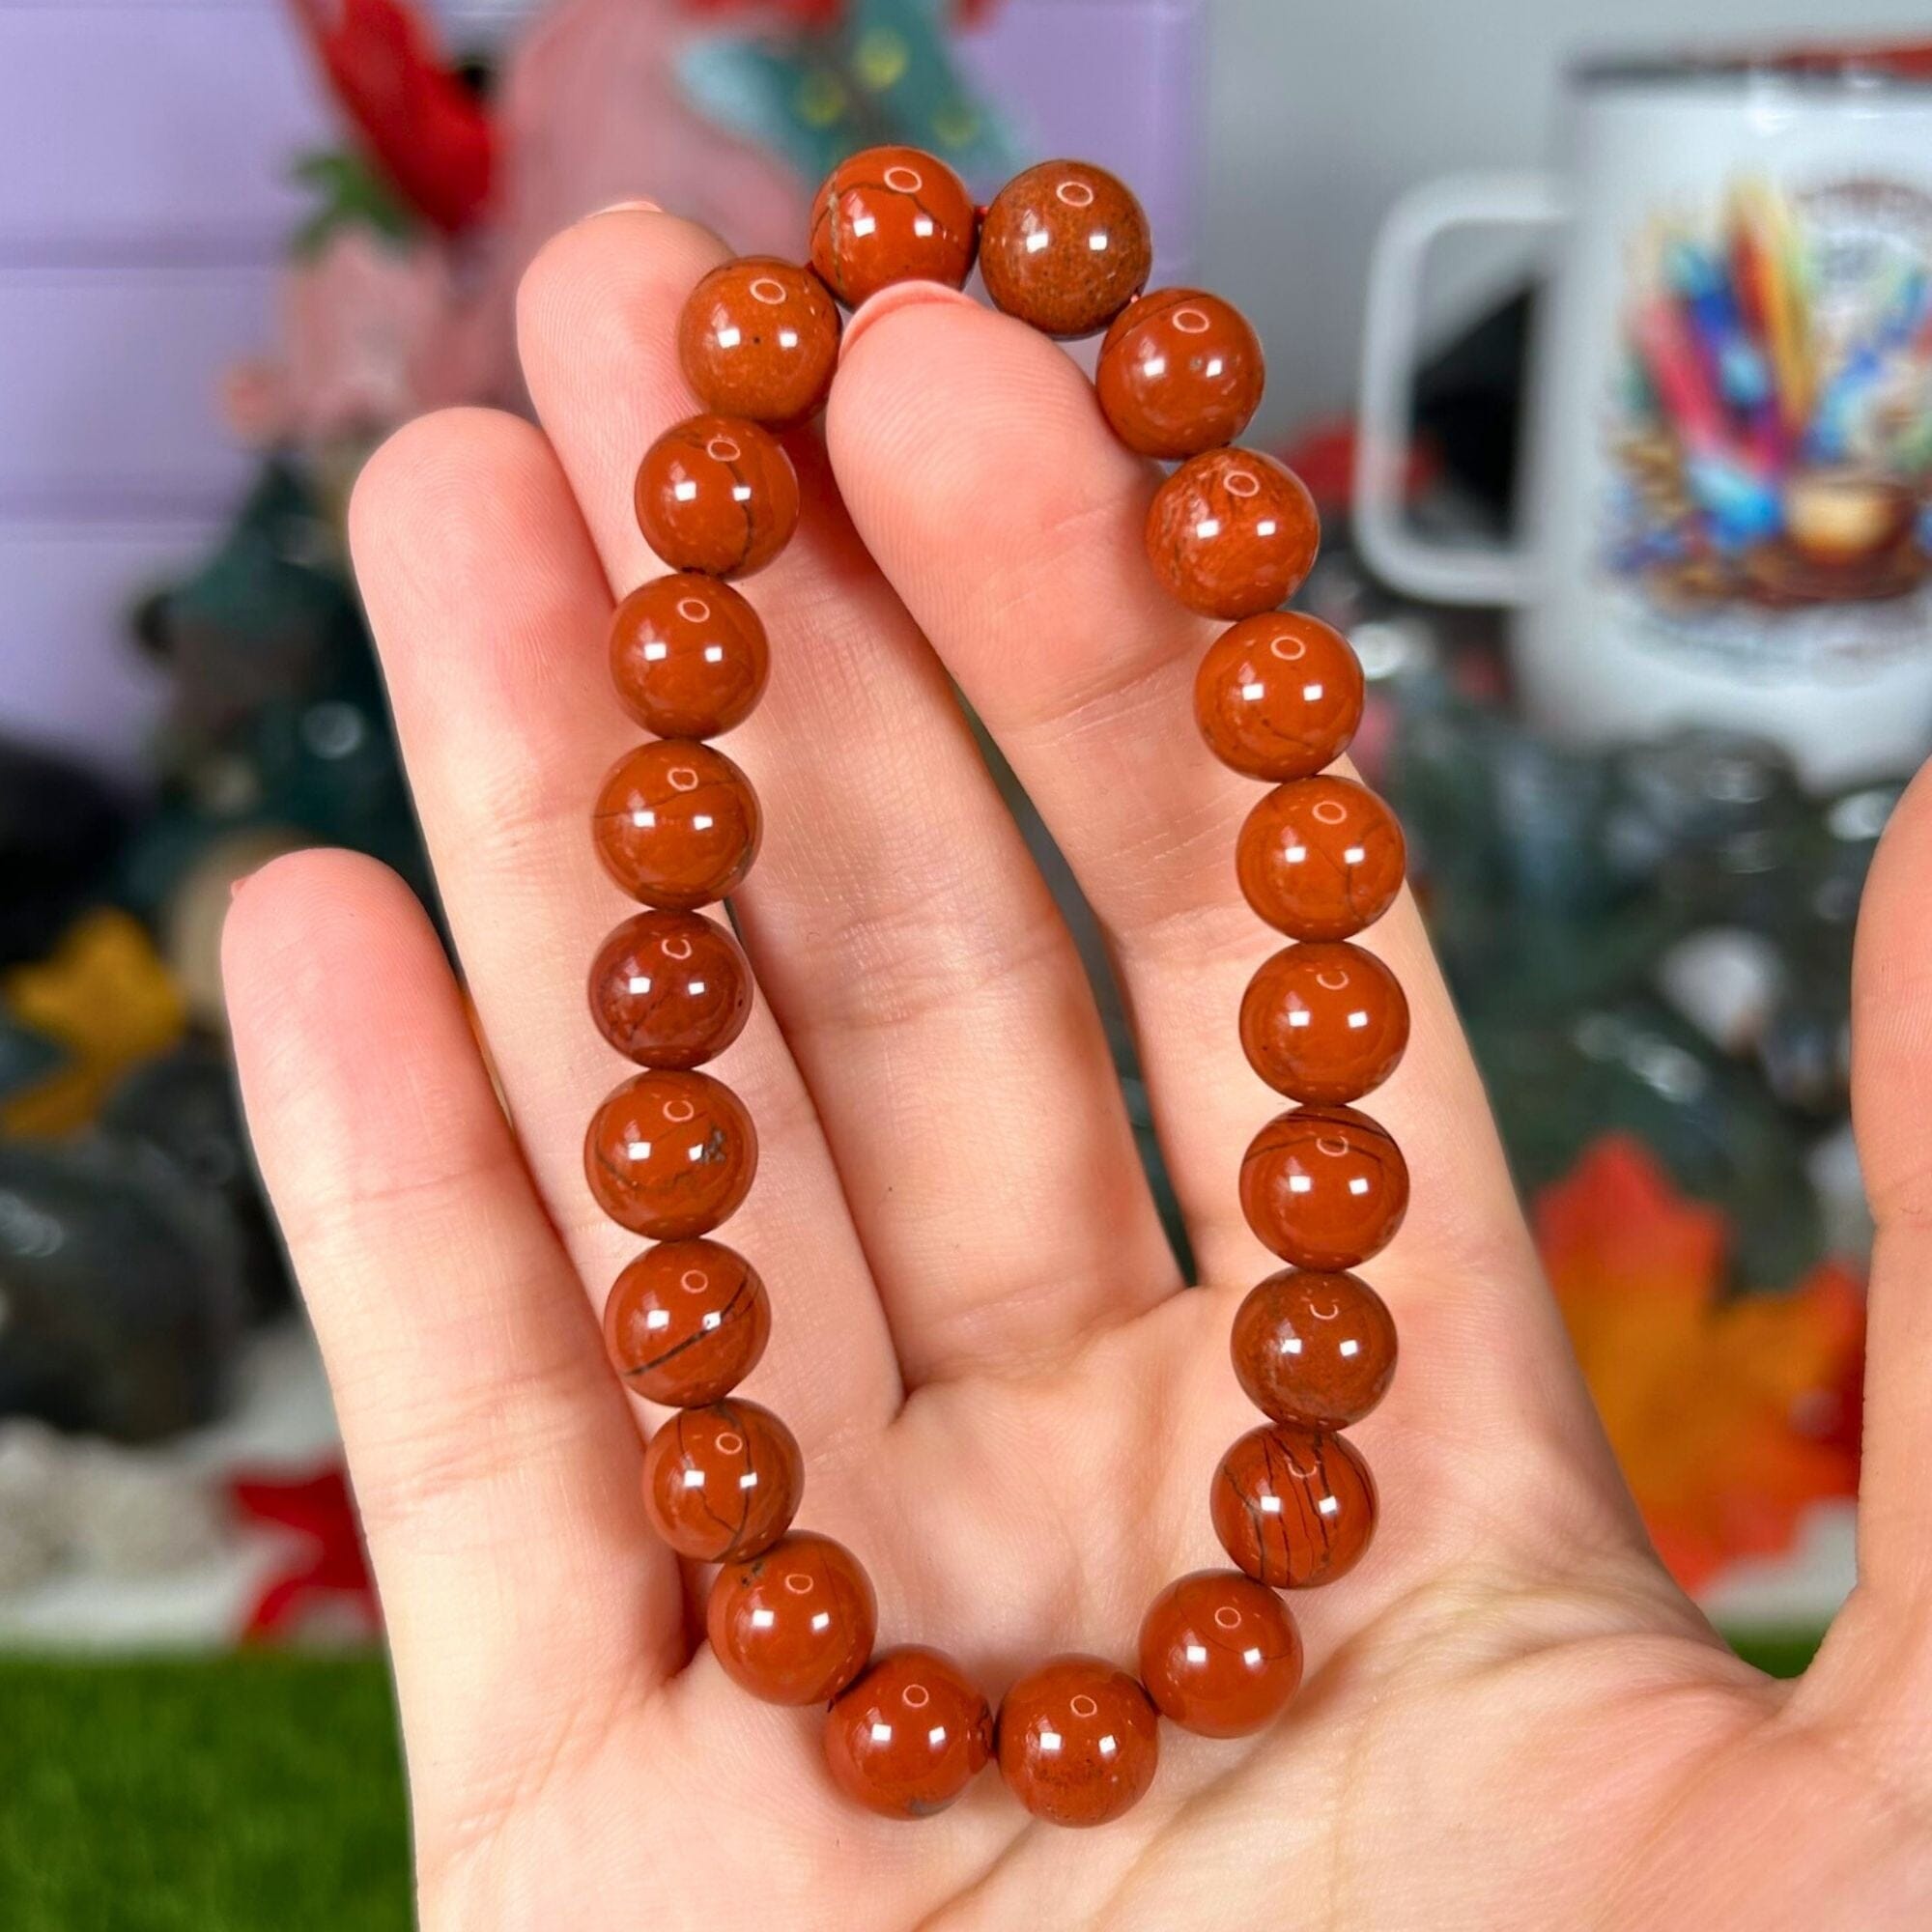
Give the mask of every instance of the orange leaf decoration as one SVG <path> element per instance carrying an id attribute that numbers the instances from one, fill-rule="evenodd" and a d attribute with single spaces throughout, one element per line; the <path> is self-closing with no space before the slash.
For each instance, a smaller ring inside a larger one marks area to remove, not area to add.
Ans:
<path id="1" fill-rule="evenodd" d="M 1789 1550 L 1804 1511 L 1820 1500 L 1857 1493 L 1858 1447 L 1844 1420 L 1848 1393 L 1858 1387 L 1864 1307 L 1859 1278 L 1836 1263 L 1823 1263 L 1788 1293 L 1727 1297 L 1721 1293 L 1729 1228 L 1722 1211 L 1683 1196 L 1645 1147 L 1627 1136 L 1610 1136 L 1589 1148 L 1568 1177 L 1539 1195 L 1532 1213 L 1543 1260 L 1605 1425 L 1662 1557 L 1687 1589 L 1702 1583 L 1734 1559 Z"/>

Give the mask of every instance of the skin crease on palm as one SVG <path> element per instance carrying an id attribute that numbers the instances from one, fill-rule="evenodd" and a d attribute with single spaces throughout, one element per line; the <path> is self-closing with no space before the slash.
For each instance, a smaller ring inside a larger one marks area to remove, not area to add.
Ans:
<path id="1" fill-rule="evenodd" d="M 699 1639 L 700 1582 L 650 1537 L 638 1490 L 643 1412 L 605 1366 L 594 1311 L 637 1243 L 594 1211 L 579 1165 L 586 1117 L 625 1071 L 586 1017 L 584 970 L 624 907 L 592 857 L 585 810 L 603 771 L 635 738 L 606 686 L 603 635 L 613 598 L 657 569 L 631 521 L 630 478 L 646 444 L 694 407 L 673 356 L 679 306 L 721 244 L 671 216 L 639 207 L 590 218 L 551 244 L 521 292 L 521 354 L 539 422 L 457 411 L 408 427 L 371 462 L 355 496 L 351 533 L 419 810 L 507 1121 L 430 923 L 394 878 L 343 853 L 278 860 L 239 892 L 224 941 L 232 1017 L 251 1126 L 327 1361 L 385 1611 L 406 1737 L 423 1923 L 432 1928 L 1043 1928 L 1877 1927 L 1932 1923 L 1932 791 L 1914 789 L 1882 845 L 1861 931 L 1855 1020 L 1860 1144 L 1878 1215 L 1858 1591 L 1805 1679 L 1776 1686 L 1734 1660 L 1656 1564 L 1593 1418 L 1510 1189 L 1481 1089 L 1407 899 L 1366 938 L 1399 972 L 1416 1014 L 1406 1062 L 1369 1104 L 1405 1145 L 1415 1180 L 1407 1225 L 1370 1273 L 1401 1323 L 1403 1364 L 1386 1403 L 1355 1433 L 1383 1494 L 1378 1540 L 1344 1582 L 1294 1596 L 1310 1674 L 1282 1721 L 1232 1745 L 1164 1727 L 1156 1784 L 1122 1822 L 1081 1833 L 1031 1823 L 990 1771 L 943 1817 L 915 1826 L 873 1819 L 836 1794 L 818 1759 L 818 1713 L 762 1707 L 726 1681 Z M 1153 472 L 1115 445 L 1073 362 L 1021 326 L 929 286 L 881 296 L 849 329 L 822 444 L 794 437 L 808 509 L 792 549 L 748 586 L 774 640 L 769 696 L 725 747 L 761 788 L 767 842 L 738 907 L 764 1000 L 717 1070 L 753 1107 L 764 1151 L 752 1201 L 722 1232 L 770 1283 L 776 1333 L 746 1392 L 785 1415 L 809 1459 L 802 1524 L 848 1542 L 878 1585 L 882 1638 L 948 1649 L 996 1697 L 1022 1668 L 1066 1648 L 1130 1661 L 1144 1605 L 1174 1574 L 1220 1562 L 1206 1505 L 1218 1454 L 1254 1421 L 1230 1370 L 1226 1335 L 1239 1294 L 1272 1265 L 1237 1214 L 1237 1154 L 1277 1103 L 1242 1063 L 1234 1021 L 1246 978 L 1276 943 L 1237 900 L 1232 846 L 1256 788 L 1214 764 L 1191 724 L 1191 668 L 1211 631 L 1155 593 L 1138 538 Z M 1204 1282 L 1186 1293 L 1152 1208 L 1069 936 L 980 764 L 950 680 L 957 680 L 1038 805 L 1109 934 Z"/>

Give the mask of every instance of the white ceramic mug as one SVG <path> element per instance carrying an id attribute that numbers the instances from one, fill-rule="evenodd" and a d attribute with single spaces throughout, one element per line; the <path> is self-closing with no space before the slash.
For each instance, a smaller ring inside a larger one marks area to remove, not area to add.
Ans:
<path id="1" fill-rule="evenodd" d="M 1353 514 L 1365 555 L 1397 587 L 1433 600 L 1510 604 L 1517 680 L 1532 719 L 1572 741 L 1610 741 L 1694 722 L 1763 733 L 1786 746 L 1814 785 L 1912 769 L 1932 744 L 1932 82 L 1869 57 L 1863 60 L 1599 63 L 1575 70 L 1566 98 L 1567 163 L 1557 175 L 1464 177 L 1428 185 L 1396 207 L 1378 240 L 1371 274 Z M 1555 230 L 1555 270 L 1535 331 L 1520 541 L 1509 549 L 1464 549 L 1426 541 L 1404 524 L 1400 495 L 1423 257 L 1444 231 L 1482 224 Z"/>

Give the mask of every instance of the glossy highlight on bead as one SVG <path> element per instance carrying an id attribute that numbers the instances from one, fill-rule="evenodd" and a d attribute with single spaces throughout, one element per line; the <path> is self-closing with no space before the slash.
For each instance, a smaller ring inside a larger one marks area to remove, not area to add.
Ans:
<path id="1" fill-rule="evenodd" d="M 1295 474 L 1261 452 L 1240 448 L 1212 450 L 1184 462 L 1158 488 L 1150 506 L 1145 528 L 1145 546 L 1158 582 L 1178 602 L 1202 614 L 1233 620 L 1264 611 L 1286 601 L 1306 578 L 1319 551 L 1320 524 L 1313 498 Z"/>
<path id="2" fill-rule="evenodd" d="M 722 1562 L 753 1557 L 770 1547 L 787 1530 L 804 1492 L 804 1466 L 796 1439 L 779 1418 L 761 1406 L 740 1400 L 722 1400 L 708 1406 L 678 1410 L 652 1437 L 644 1453 L 643 1494 L 655 1531 L 678 1554 L 698 1562 Z"/>
<path id="3" fill-rule="evenodd" d="M 721 753 L 695 741 L 663 740 L 642 745 L 618 761 L 607 778 L 593 808 L 592 828 L 596 852 L 613 881 L 631 896 L 660 909 L 691 911 L 727 896 L 741 885 L 755 862 L 762 836 L 762 817 L 756 795 L 744 772 Z"/>
<path id="4" fill-rule="evenodd" d="M 1350 1103 L 1383 1083 L 1399 1065 L 1409 1036 L 1408 1005 L 1393 973 L 1376 955 L 1346 942 L 1308 941 L 1276 952 L 1258 969 L 1243 996 L 1238 1024 L 1243 1050 L 1253 1070 L 1274 1090 L 1302 1103 Z"/>
<path id="5" fill-rule="evenodd" d="M 680 1407 L 704 1406 L 731 1393 L 761 1360 L 771 1333 L 771 1302 L 762 1280 L 745 1258 L 722 1243 L 696 1238 L 661 1242 L 631 1263 L 618 1276 L 607 1300 L 603 1322 L 607 1354 L 629 1392 L 648 1401 Z"/>
<path id="6" fill-rule="evenodd" d="M 831 1539 L 809 1532 L 791 1532 L 756 1557 L 724 1566 L 715 1579 L 707 1602 L 706 1628 L 711 1649 L 728 1675 L 761 1700 L 783 1705 L 821 1704 L 836 1696 L 856 1679 L 871 1653 L 876 1628 L 876 1600 L 868 1576 L 851 1552 Z"/>
<path id="7" fill-rule="evenodd" d="M 988 206 L 980 227 L 980 266 L 987 292 L 997 307 L 1049 335 L 1062 338 L 1084 336 L 1106 327 L 1144 286 L 1152 261 L 1151 234 L 1144 210 L 1125 185 L 1107 171 L 1083 162 L 1054 159 L 1030 168 L 1007 184 Z"/>
<path id="8" fill-rule="evenodd" d="M 1406 1165 L 1393 1138 L 1378 1122 L 1352 1108 L 1308 1106 L 1279 1115 L 1258 1132 L 1242 1159 L 1239 1180 L 1240 1203 L 1253 1233 L 1274 1253 L 1300 1268 L 1322 1271 L 1349 1270 L 1381 1251 L 1399 1229 L 1408 1205 L 1409 1181 Z"/>
<path id="9" fill-rule="evenodd" d="M 1367 1463 L 1343 1436 L 1273 1423 L 1239 1438 L 1228 1451 L 1215 1474 L 1209 1508 L 1216 1534 L 1233 1561 L 1250 1577 L 1274 1589 L 1318 1587 L 1338 1580 L 1358 1563 L 1374 1536 L 1379 1503 Z"/>
<path id="10" fill-rule="evenodd" d="M 743 1031 L 753 1005 L 752 971 L 735 938 L 725 927 L 694 912 L 653 911 L 633 916 L 612 931 L 593 962 L 587 989 L 592 1018 L 612 1048 L 640 1065 L 686 1070 L 701 1065 L 727 1048 Z"/>
<path id="11" fill-rule="evenodd" d="M 678 1240 L 708 1234 L 735 1212 L 749 1193 L 757 1167 L 757 1138 L 749 1114 L 729 1088 L 699 1072 L 655 1071 L 640 1074 L 615 1090 L 593 1116 L 585 1140 L 584 1166 L 591 1192 L 606 1214 L 632 1232 L 659 1240 Z"/>
<path id="12" fill-rule="evenodd" d="M 1236 1314 L 1231 1332 L 1231 1356 L 1238 1381 L 1250 1400 L 1271 1419 L 1330 1431 L 1351 1426 L 1366 1417 L 1380 1402 L 1395 1375 L 1398 1351 L 1395 1322 L 1383 1299 L 1370 1285 L 1351 1273 L 1288 1269 L 1267 1276 L 1249 1293 Z"/>
<path id="13" fill-rule="evenodd" d="M 610 667 L 613 686 L 627 713 L 644 729 L 660 737 L 703 740 L 730 731 L 750 716 L 763 695 L 769 672 L 769 646 L 764 625 L 744 596 L 719 580 L 695 572 L 678 572 L 647 582 L 623 600 L 614 612 L 610 637 Z"/>
<path id="14" fill-rule="evenodd" d="M 991 1759 L 994 1719 L 986 1698 L 949 1657 L 920 1646 L 903 1646 L 879 1653 L 859 1678 L 831 1703 L 823 1729 L 824 1755 L 836 1782 L 860 1804 L 881 1816 L 910 1820 L 933 1816 L 954 1803 Z"/>
<path id="15" fill-rule="evenodd" d="M 1354 737 L 1364 710 L 1365 687 L 1359 661 L 1347 640 L 1321 620 L 1296 611 L 1270 611 L 1241 619 L 1216 639 L 1205 655 L 1195 683 L 1195 715 L 1204 739 L 1216 757 L 1244 776 L 1277 782 L 1310 777 L 1341 756 Z"/>
<path id="16" fill-rule="evenodd" d="M 1194 1572 L 1174 1581 L 1152 1601 L 1142 1625 L 1139 1651 L 1141 1681 L 1161 1714 L 1183 1728 L 1207 1737 L 1231 1738 L 1251 1734 L 1269 1724 L 1294 1695 L 1302 1674 L 1302 1645 L 1293 1616 L 1272 1590 L 1237 1571 Z"/>
<path id="17" fill-rule="evenodd" d="M 970 274 L 978 243 L 978 215 L 970 195 L 954 171 L 937 157 L 913 148 L 886 145 L 864 150 L 839 163 L 820 187 L 814 201 L 810 251 L 813 270 L 847 307 L 855 307 L 887 286 L 905 280 L 928 280 L 960 289 Z"/>
<path id="18" fill-rule="evenodd" d="M 1102 344 L 1095 375 L 1096 395 L 1110 425 L 1121 440 L 1136 452 L 1160 459 L 1182 459 L 1233 440 L 1245 429 L 1261 400 L 1264 380 L 1264 355 L 1255 331 L 1238 310 L 1212 294 L 1175 287 L 1151 292 L 1133 300 L 1112 323 Z"/>
<path id="19" fill-rule="evenodd" d="M 1256 804 L 1237 837 L 1236 880 L 1251 909 L 1267 923 L 1295 940 L 1325 941 L 1349 940 L 1381 917 L 1396 900 L 1406 870 L 1406 843 L 1393 814 L 1379 798 L 1353 781 L 1326 774 L 1280 785 Z"/>
<path id="20" fill-rule="evenodd" d="M 1000 1706 L 997 1728 L 998 1764 L 1009 1787 L 1031 1814 L 1061 1826 L 1087 1828 L 1103 1825 L 1124 1814 L 1145 1795 L 1158 1767 L 1159 1746 L 1156 1712 L 1137 1680 L 1101 1658 L 1070 1653 L 1051 1659 L 1015 1681 Z"/>
<path id="21" fill-rule="evenodd" d="M 814 271 L 767 256 L 752 256 L 722 264 L 699 280 L 681 314 L 678 335 L 679 359 L 686 379 L 708 410 L 780 427 L 795 424 L 813 414 L 825 402 L 836 368 L 841 322 L 832 296 Z"/>
<path id="22" fill-rule="evenodd" d="M 672 569 L 726 578 L 751 576 L 770 563 L 788 543 L 799 518 L 799 484 L 787 455 L 767 430 L 746 418 L 706 412 L 687 419 L 665 432 L 646 452 L 637 475 L 634 499 L 639 528 L 655 554 Z"/>

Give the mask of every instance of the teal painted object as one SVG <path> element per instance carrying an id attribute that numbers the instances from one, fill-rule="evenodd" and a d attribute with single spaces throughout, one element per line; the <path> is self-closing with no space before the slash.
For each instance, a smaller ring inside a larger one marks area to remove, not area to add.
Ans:
<path id="1" fill-rule="evenodd" d="M 66 1047 L 48 1036 L 0 1013 L 0 1101 L 42 1083 L 70 1064 L 72 1057 Z"/>
<path id="2" fill-rule="evenodd" d="M 1014 171 L 1023 156 L 1001 113 L 971 84 L 955 56 L 949 26 L 952 0 L 851 0 L 837 25 L 757 37 L 711 36 L 693 43 L 679 62 L 679 77 L 697 109 L 727 131 L 778 152 L 808 181 L 818 182 L 846 155 L 887 142 L 916 146 L 939 155 L 974 185 L 989 186 Z"/>

